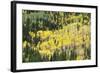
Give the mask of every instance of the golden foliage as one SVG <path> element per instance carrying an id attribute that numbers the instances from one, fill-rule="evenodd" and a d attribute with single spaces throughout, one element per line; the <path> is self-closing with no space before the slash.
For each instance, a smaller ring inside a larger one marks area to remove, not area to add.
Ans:
<path id="1" fill-rule="evenodd" d="M 35 36 L 35 35 L 39 36 L 37 37 L 40 37 L 40 41 L 37 45 L 37 47 L 33 46 L 35 47 L 31 47 L 34 49 L 38 51 L 42 57 L 46 57 L 50 60 L 51 57 L 53 56 L 54 52 L 58 50 L 60 52 L 63 48 L 61 47 L 67 47 L 71 48 L 69 47 L 75 48 L 73 47 L 72 46 L 72 45 L 76 47 L 77 49 L 78 47 L 77 52 L 78 55 L 76 59 L 78 60 L 83 58 L 80 57 L 80 55 L 83 56 L 80 54 L 84 53 L 84 50 L 82 48 L 80 50 L 80 46 L 81 48 L 83 44 L 85 44 L 85 46 L 83 47 L 89 48 L 90 42 L 90 38 L 89 38 L 90 36 L 86 34 L 90 34 L 86 31 L 90 31 L 88 30 L 89 28 L 88 24 L 86 27 L 86 25 L 79 28 L 81 29 L 77 30 L 76 30 L 76 26 L 73 26 L 72 28 L 73 23 L 71 26 L 66 26 L 62 29 L 61 29 L 54 31 L 47 30 L 45 31 L 40 30 L 36 33 L 38 34 L 35 34 L 34 33 L 34 31 L 29 32 L 29 34 L 32 38 L 32 40 Z M 23 44 L 23 48 L 25 48 L 27 43 L 27 41 L 24 41 Z M 74 31 L 75 29 L 76 31 Z M 69 30 L 70 29 L 72 30 Z"/>

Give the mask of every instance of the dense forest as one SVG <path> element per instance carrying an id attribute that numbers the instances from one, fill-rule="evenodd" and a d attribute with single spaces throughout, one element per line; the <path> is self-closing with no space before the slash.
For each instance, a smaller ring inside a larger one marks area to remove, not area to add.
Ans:
<path id="1" fill-rule="evenodd" d="M 22 49 L 22 58 L 23 62 L 38 62 L 55 61 L 59 61 L 76 60 L 83 60 L 90 59 L 91 57 L 91 34 L 90 30 L 91 24 L 91 14 L 89 13 L 85 13 L 71 12 L 67 12 L 49 11 L 42 11 L 26 10 L 22 10 L 22 21 L 23 29 L 22 44 L 23 42 Z"/>

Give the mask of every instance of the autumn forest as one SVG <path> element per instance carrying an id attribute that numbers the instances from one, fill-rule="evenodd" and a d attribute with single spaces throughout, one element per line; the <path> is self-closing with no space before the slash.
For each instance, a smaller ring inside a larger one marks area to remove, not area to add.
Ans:
<path id="1" fill-rule="evenodd" d="M 22 60 L 24 63 L 29 62 L 39 62 L 56 61 L 65 61 L 67 62 L 69 60 L 84 60 L 91 59 L 91 34 L 90 29 L 91 31 L 91 14 L 89 13 L 70 12 L 52 11 L 46 11 L 28 10 L 22 10 L 22 23 L 23 29 L 22 44 L 23 42 L 22 49 Z"/>

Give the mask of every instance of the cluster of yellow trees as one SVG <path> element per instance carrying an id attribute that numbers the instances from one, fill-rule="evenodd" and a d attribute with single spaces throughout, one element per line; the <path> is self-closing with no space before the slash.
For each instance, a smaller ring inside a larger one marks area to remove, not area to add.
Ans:
<path id="1" fill-rule="evenodd" d="M 34 50 L 38 52 L 40 52 L 38 53 L 42 56 L 40 57 L 44 57 L 48 58 L 49 61 L 54 54 L 56 50 L 57 51 L 60 53 L 58 54 L 59 56 L 62 52 L 67 50 L 68 49 L 75 50 L 75 51 L 77 55 L 76 59 L 84 59 L 85 49 L 88 49 L 86 48 L 91 49 L 89 48 L 90 46 L 90 35 L 89 37 L 90 33 L 90 27 L 87 25 L 85 25 L 81 26 L 79 30 L 77 30 L 77 23 L 73 23 L 75 24 L 71 24 L 67 26 L 64 26 L 63 29 L 61 29 L 53 31 L 47 30 L 45 31 L 39 30 L 35 35 L 34 31 L 29 31 L 29 35 L 31 36 L 32 40 L 36 37 L 39 37 L 40 39 L 40 40 L 36 46 L 35 47 L 35 43 L 36 42 L 32 43 L 25 41 L 23 43 L 23 48 L 26 48 L 27 45 L 33 49 Z"/>
<path id="2" fill-rule="evenodd" d="M 55 60 L 54 57 L 59 57 L 57 58 L 64 57 L 65 57 L 64 60 L 80 60 L 89 59 L 90 57 L 90 50 L 91 50 L 90 48 L 91 44 L 90 46 L 91 38 L 90 29 L 90 25 L 89 21 L 88 23 L 82 23 L 82 20 L 79 18 L 77 18 L 81 20 L 79 21 L 77 21 L 73 22 L 70 20 L 78 19 L 76 18 L 81 16 L 80 15 L 75 17 L 75 15 L 73 15 L 73 17 L 66 20 L 66 21 L 71 21 L 70 23 L 66 25 L 64 25 L 62 24 L 62 28 L 55 30 L 48 30 L 50 29 L 43 30 L 39 30 L 35 32 L 36 31 L 29 30 L 27 36 L 28 34 L 31 39 L 29 40 L 31 41 L 25 40 L 23 42 L 23 49 L 30 49 L 30 47 L 33 54 L 34 54 L 36 51 L 38 55 L 39 53 L 40 59 L 40 60 L 45 61 L 50 61 Z M 36 43 L 35 39 L 37 39 L 38 37 L 38 41 L 36 45 Z M 62 23 L 64 22 L 60 22 Z"/>

